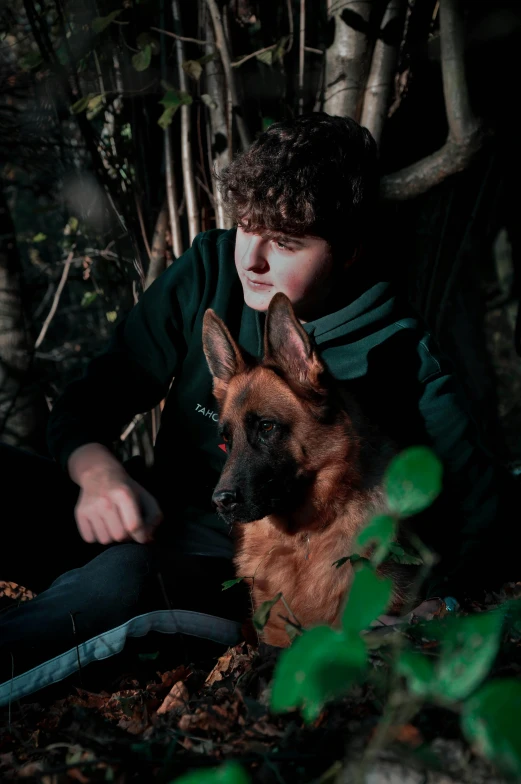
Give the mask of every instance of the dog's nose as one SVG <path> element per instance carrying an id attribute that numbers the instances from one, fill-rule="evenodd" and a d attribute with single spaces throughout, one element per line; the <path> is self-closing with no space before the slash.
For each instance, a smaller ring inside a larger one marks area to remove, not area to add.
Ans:
<path id="1" fill-rule="evenodd" d="M 230 511 L 237 505 L 238 499 L 237 491 L 233 490 L 221 490 L 213 494 L 212 500 L 220 511 Z"/>

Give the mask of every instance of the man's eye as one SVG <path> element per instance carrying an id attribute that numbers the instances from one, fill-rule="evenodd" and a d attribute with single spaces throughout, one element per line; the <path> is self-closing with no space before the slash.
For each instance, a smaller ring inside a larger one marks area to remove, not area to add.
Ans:
<path id="1" fill-rule="evenodd" d="M 275 428 L 275 423 L 268 421 L 261 421 L 260 424 L 260 431 L 263 433 L 267 433 L 273 431 Z"/>
<path id="2" fill-rule="evenodd" d="M 285 250 L 290 252 L 294 249 L 283 243 L 285 242 L 279 241 L 277 239 L 276 244 L 279 249 Z"/>

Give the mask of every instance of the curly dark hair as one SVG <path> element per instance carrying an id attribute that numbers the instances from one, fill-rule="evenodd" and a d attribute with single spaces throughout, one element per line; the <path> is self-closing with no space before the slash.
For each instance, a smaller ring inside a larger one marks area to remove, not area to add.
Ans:
<path id="1" fill-rule="evenodd" d="M 283 234 L 293 236 L 313 235 L 327 239 L 334 252 L 339 245 L 343 255 L 354 252 L 364 233 L 376 199 L 378 184 L 377 147 L 369 131 L 350 118 L 330 115 L 323 112 L 313 112 L 288 121 L 274 123 L 258 137 L 248 150 L 238 156 L 217 178 L 228 213 L 235 223 L 248 231 L 265 235 Z"/>

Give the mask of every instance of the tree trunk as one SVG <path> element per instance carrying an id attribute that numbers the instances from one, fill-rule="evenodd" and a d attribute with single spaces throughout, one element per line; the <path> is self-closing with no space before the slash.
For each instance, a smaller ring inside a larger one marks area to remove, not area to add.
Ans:
<path id="1" fill-rule="evenodd" d="M 20 273 L 21 265 L 17 248 L 14 226 L 3 190 L 0 187 L 0 223 L 2 230 L 0 237 L 0 442 L 30 448 L 41 448 L 41 430 L 39 430 L 39 421 L 36 390 L 29 382 L 34 345 L 27 328 L 23 308 Z"/>
<path id="2" fill-rule="evenodd" d="M 331 115 L 347 116 L 358 120 L 360 115 L 360 101 L 368 70 L 368 57 L 370 53 L 370 43 L 366 32 L 368 28 L 372 3 L 365 0 L 342 0 L 334 4 L 331 16 L 334 23 L 334 42 L 326 51 L 326 71 L 324 111 Z"/>

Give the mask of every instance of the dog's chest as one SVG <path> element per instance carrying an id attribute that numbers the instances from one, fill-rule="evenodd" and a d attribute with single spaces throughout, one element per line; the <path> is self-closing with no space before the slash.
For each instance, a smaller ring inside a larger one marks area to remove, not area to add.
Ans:
<path id="1" fill-rule="evenodd" d="M 319 535 L 285 536 L 264 521 L 251 526 L 245 526 L 236 552 L 235 563 L 238 576 L 253 577 L 253 598 L 255 607 L 279 593 L 283 594 L 287 603 L 302 625 L 306 626 L 316 623 L 332 623 L 338 615 L 340 603 L 348 588 L 352 577 L 352 570 L 349 563 L 337 568 L 333 562 L 350 553 L 348 537 L 340 531 L 333 531 Z"/>

